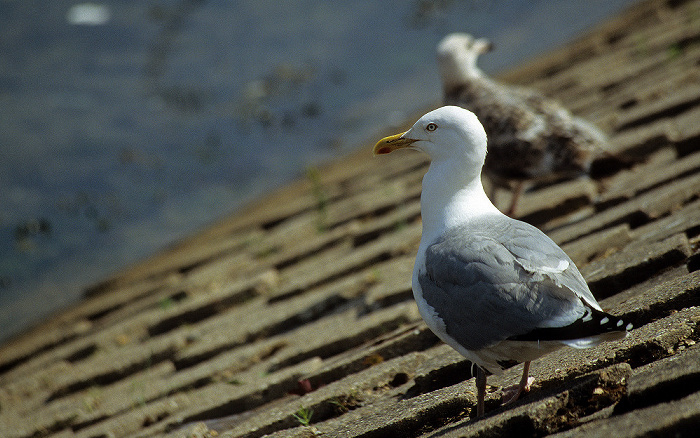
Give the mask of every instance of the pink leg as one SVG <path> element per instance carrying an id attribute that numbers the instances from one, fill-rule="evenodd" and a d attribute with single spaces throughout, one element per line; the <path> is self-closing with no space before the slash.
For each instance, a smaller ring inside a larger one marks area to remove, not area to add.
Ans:
<path id="1" fill-rule="evenodd" d="M 503 390 L 503 404 L 509 404 L 515 402 L 523 392 L 528 392 L 531 384 L 535 380 L 529 376 L 530 361 L 523 363 L 523 373 L 519 384 L 514 387 L 507 388 Z"/>

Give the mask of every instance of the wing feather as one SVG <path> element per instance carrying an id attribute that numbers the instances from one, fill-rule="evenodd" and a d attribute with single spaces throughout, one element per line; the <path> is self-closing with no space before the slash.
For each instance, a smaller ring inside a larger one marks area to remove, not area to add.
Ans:
<path id="1" fill-rule="evenodd" d="M 583 301 L 595 303 L 594 308 L 599 308 L 580 273 L 566 254 L 540 231 L 529 225 L 503 218 L 483 224 L 471 222 L 448 232 L 426 250 L 426 268 L 418 277 L 424 299 L 434 309 L 444 322 L 447 333 L 468 350 L 475 351 L 512 337 L 522 336 L 539 329 L 568 326 L 580 318 L 587 312 Z"/>

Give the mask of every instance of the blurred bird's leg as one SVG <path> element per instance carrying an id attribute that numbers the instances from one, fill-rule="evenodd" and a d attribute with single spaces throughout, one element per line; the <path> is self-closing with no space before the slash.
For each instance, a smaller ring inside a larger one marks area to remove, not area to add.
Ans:
<path id="1" fill-rule="evenodd" d="M 488 196 L 491 201 L 494 205 L 497 205 L 497 190 L 498 192 L 497 186 L 494 181 L 495 180 L 489 179 L 488 182 L 488 186 L 489 192 Z"/>
<path id="2" fill-rule="evenodd" d="M 510 206 L 506 213 L 509 217 L 513 217 L 515 213 L 519 199 L 524 189 L 525 185 L 525 181 L 518 181 L 515 187 L 512 191 L 511 205 Z"/>
<path id="3" fill-rule="evenodd" d="M 486 384 L 487 380 L 485 372 L 480 366 L 476 366 L 477 370 L 476 377 L 475 381 L 477 389 L 477 418 L 483 417 L 484 413 L 485 394 L 486 390 Z"/>
<path id="4" fill-rule="evenodd" d="M 529 375 L 530 362 L 528 361 L 523 363 L 523 373 L 519 384 L 508 388 L 504 388 L 502 392 L 503 403 L 504 405 L 512 403 L 516 401 L 523 392 L 528 392 L 530 388 L 530 385 L 534 382 L 534 378 L 530 378 Z"/>

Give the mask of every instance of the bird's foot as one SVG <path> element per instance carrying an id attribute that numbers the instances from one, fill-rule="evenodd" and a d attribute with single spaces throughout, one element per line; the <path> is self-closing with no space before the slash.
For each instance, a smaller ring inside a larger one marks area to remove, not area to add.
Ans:
<path id="1" fill-rule="evenodd" d="M 520 384 L 509 387 L 502 390 L 502 403 L 505 405 L 515 402 L 520 396 L 524 392 L 529 392 L 530 386 L 535 380 L 533 377 L 528 377 L 525 385 Z"/>

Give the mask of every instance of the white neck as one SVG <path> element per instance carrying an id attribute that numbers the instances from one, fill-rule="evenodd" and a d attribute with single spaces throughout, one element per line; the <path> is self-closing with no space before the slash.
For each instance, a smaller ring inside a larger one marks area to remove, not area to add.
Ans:
<path id="1" fill-rule="evenodd" d="M 454 87 L 461 86 L 475 79 L 480 79 L 485 77 L 484 73 L 478 68 L 477 64 L 478 54 L 474 53 L 466 53 L 459 56 L 452 54 L 440 60 L 439 65 L 442 77 L 443 87 L 447 89 Z"/>
<path id="2" fill-rule="evenodd" d="M 481 69 L 477 65 L 478 57 L 479 55 L 475 53 L 470 53 L 469 57 L 468 57 L 463 65 L 462 69 L 462 73 L 465 77 L 465 79 L 472 78 L 480 78 L 485 76 Z"/>
<path id="3" fill-rule="evenodd" d="M 471 219 L 485 215 L 501 214 L 499 210 L 493 205 L 485 193 L 481 180 L 481 172 L 480 167 L 475 171 L 473 166 L 466 165 L 456 160 L 432 162 L 430 167 L 423 179 L 423 187 L 421 199 L 421 209 L 423 228 L 420 247 L 424 249 L 446 230 L 463 223 Z"/>

